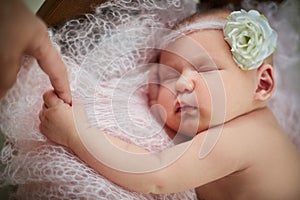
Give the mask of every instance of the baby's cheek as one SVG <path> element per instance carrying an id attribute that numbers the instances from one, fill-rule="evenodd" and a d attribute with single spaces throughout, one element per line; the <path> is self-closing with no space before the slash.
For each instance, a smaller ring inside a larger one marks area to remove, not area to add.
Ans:
<path id="1" fill-rule="evenodd" d="M 160 89 L 158 93 L 157 104 L 154 106 L 156 107 L 155 109 L 157 113 L 164 122 L 167 120 L 168 116 L 173 111 L 173 107 L 175 99 L 175 95 L 171 92 L 170 91 L 169 89 L 164 87 L 160 87 Z"/>
<path id="2" fill-rule="evenodd" d="M 176 98 L 175 94 L 168 88 L 167 88 L 163 86 L 161 86 L 159 91 L 158 96 L 157 103 L 163 107 L 164 107 L 167 112 L 168 112 L 168 111 L 173 109 L 174 102 Z"/>
<path id="3" fill-rule="evenodd" d="M 196 102 L 200 108 L 203 107 L 209 107 L 211 106 L 212 96 L 212 88 L 208 88 L 210 87 L 204 82 L 200 82 L 202 83 L 197 83 L 196 88 L 195 86 L 194 94 L 196 98 Z"/>

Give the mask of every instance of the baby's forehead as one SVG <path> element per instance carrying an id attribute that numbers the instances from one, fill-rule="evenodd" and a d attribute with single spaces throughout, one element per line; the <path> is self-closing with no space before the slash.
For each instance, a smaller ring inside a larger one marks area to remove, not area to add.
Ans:
<path id="1" fill-rule="evenodd" d="M 213 66 L 214 62 L 212 58 L 205 50 L 201 49 L 198 50 L 200 51 L 196 51 L 189 53 L 188 53 L 184 51 L 180 51 L 180 49 L 177 50 L 179 51 L 176 51 L 162 50 L 160 56 L 160 63 L 172 65 L 184 65 L 189 64 L 194 66 L 198 66 L 205 63 L 205 64 L 209 64 L 208 63 Z"/>
<path id="2" fill-rule="evenodd" d="M 184 59 L 187 61 L 191 62 L 191 60 L 200 60 L 209 59 L 210 57 L 208 53 L 202 45 L 197 41 L 191 37 L 189 36 L 185 36 L 169 44 L 166 48 L 161 51 L 160 60 L 164 62 L 173 63 L 179 62 Z"/>
<path id="3" fill-rule="evenodd" d="M 161 56 L 163 62 L 171 63 L 182 62 L 182 59 L 186 60 L 186 61 L 195 66 L 202 66 L 203 64 L 216 65 L 216 66 L 223 65 L 224 62 L 228 62 L 224 59 L 231 59 L 232 55 L 229 47 L 224 38 L 222 31 L 217 29 L 206 29 L 204 30 L 198 30 L 184 36 L 176 40 L 168 45 L 168 47 L 162 51 Z"/>

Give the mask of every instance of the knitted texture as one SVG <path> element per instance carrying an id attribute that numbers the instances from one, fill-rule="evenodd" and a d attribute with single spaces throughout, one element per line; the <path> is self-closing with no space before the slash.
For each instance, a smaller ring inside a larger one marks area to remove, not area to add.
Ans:
<path id="1" fill-rule="evenodd" d="M 179 21 L 195 12 L 197 6 L 192 1 L 184 0 L 153 1 L 149 0 L 118 0 L 108 2 L 97 7 L 95 14 L 88 14 L 81 18 L 69 21 L 60 28 L 50 30 L 51 39 L 60 52 L 68 70 L 73 98 L 81 100 L 85 106 L 92 124 L 127 141 L 142 146 L 150 151 L 156 151 L 166 147 L 172 143 L 147 111 L 147 90 L 146 86 L 139 89 L 129 97 L 125 89 L 129 87 L 133 87 L 146 77 L 147 73 L 125 79 L 124 74 L 135 69 L 142 63 L 146 63 L 155 55 L 151 49 L 155 43 L 156 31 L 162 28 L 170 28 Z M 51 88 L 48 78 L 41 70 L 33 59 L 26 57 L 16 83 L 5 99 L 1 100 L 0 107 L 0 128 L 7 138 L 1 153 L 1 161 L 4 165 L 4 169 L 1 173 L 1 185 L 12 184 L 18 184 L 18 189 L 11 197 L 18 199 L 172 199 L 197 199 L 193 190 L 174 194 L 162 195 L 144 194 L 128 191 L 106 179 L 90 168 L 73 154 L 70 150 L 52 143 L 40 134 L 38 114 L 42 105 L 42 94 Z M 128 120 L 142 128 L 148 135 L 146 140 L 134 135 L 134 129 L 127 130 Z M 130 114 L 123 115 L 127 108 L 118 105 L 130 105 Z M 118 96 L 123 95 L 124 98 L 113 98 L 114 91 L 118 91 Z M 120 79 L 124 84 L 120 87 L 116 84 Z M 116 120 L 116 116 L 121 116 L 122 121 Z M 112 105 L 117 107 L 117 115 Z M 154 130 L 150 125 L 157 126 Z M 130 102 L 125 102 L 130 98 Z"/>

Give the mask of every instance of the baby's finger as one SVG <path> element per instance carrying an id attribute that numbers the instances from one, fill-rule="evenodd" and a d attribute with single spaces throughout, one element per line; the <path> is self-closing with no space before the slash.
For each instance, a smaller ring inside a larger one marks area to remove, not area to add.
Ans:
<path id="1" fill-rule="evenodd" d="M 43 112 L 42 109 L 39 113 L 39 118 L 41 123 L 43 120 Z"/>
<path id="2" fill-rule="evenodd" d="M 47 109 L 48 108 L 44 102 L 42 109 L 43 111 Z"/>
<path id="3" fill-rule="evenodd" d="M 45 113 L 47 109 L 44 103 L 43 106 L 39 113 L 39 116 L 40 122 L 44 122 L 46 117 L 45 118 Z"/>
<path id="4" fill-rule="evenodd" d="M 53 90 L 51 90 L 47 92 L 43 95 L 44 103 L 46 108 L 53 107 L 60 103 L 63 103 L 63 100 L 58 97 Z"/>
<path id="5" fill-rule="evenodd" d="M 45 124 L 40 123 L 39 126 L 40 133 L 41 133 L 48 138 L 46 133 L 48 132 L 46 130 L 48 129 L 43 125 Z"/>

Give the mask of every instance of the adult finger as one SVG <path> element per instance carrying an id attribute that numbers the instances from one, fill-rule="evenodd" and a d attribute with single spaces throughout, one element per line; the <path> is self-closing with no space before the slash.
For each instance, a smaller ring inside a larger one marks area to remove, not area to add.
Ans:
<path id="1" fill-rule="evenodd" d="M 23 45 L 22 41 L 26 35 L 26 31 L 22 30 L 23 26 L 19 25 L 26 24 L 23 19 L 26 17 L 21 17 L 18 15 L 22 15 L 22 6 L 19 5 L 18 1 L 10 0 L 12 1 L 1 1 L 0 12 L 0 22 L 1 26 L 0 31 L 0 98 L 3 97 L 16 81 L 17 74 L 21 66 L 21 62 L 23 50 Z M 22 33 L 22 37 L 20 37 L 20 33 Z M 19 14 L 13 14 L 14 12 Z"/>
<path id="2" fill-rule="evenodd" d="M 59 54 L 55 48 L 52 44 L 48 35 L 47 28 L 41 20 L 37 21 L 40 31 L 38 31 L 40 39 L 34 38 L 28 46 L 27 52 L 31 55 L 36 58 L 40 66 L 47 75 L 48 75 L 52 85 L 56 93 L 60 98 L 64 100 L 64 102 L 70 104 L 72 99 L 71 94 L 66 67 L 61 58 Z"/>
<path id="3" fill-rule="evenodd" d="M 17 58 L 8 60 L 9 59 L 3 58 L 1 55 L 0 57 L 0 72 L 1 70 L 0 79 L 0 98 L 4 96 L 7 92 L 9 88 L 11 88 L 16 81 L 16 78 L 21 65 L 18 59 Z"/>
<path id="4" fill-rule="evenodd" d="M 43 98 L 46 109 L 47 108 L 53 107 L 60 103 L 63 103 L 63 100 L 59 98 L 58 97 L 54 91 L 52 90 L 49 91 L 45 93 L 44 92 Z"/>

